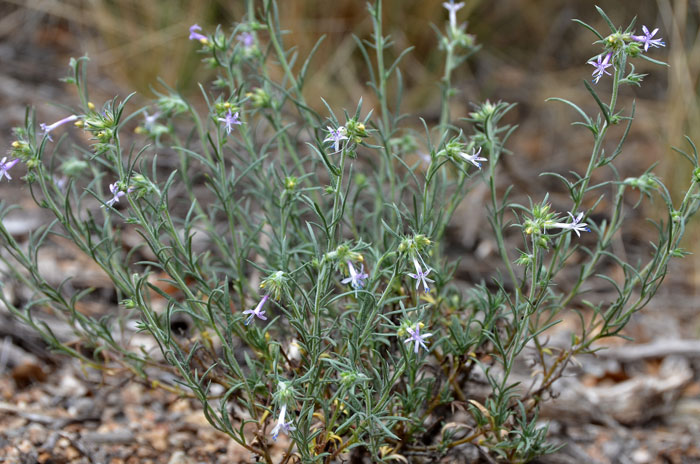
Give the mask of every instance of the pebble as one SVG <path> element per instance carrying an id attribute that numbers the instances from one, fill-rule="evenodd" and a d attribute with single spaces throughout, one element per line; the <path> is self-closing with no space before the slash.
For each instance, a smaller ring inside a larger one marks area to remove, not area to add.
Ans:
<path id="1" fill-rule="evenodd" d="M 82 397 L 76 399 L 69 407 L 67 410 L 70 415 L 74 417 L 81 417 L 86 416 L 92 414 L 95 410 L 95 402 L 91 399 L 86 397 Z"/>
<path id="2" fill-rule="evenodd" d="M 40 445 L 46 442 L 48 436 L 48 432 L 44 427 L 37 423 L 31 423 L 27 428 L 27 438 L 35 445 Z"/>
<path id="3" fill-rule="evenodd" d="M 67 448 L 69 445 L 70 447 L 70 440 L 64 437 L 61 437 L 57 442 L 57 446 L 61 448 Z"/>
<path id="4" fill-rule="evenodd" d="M 177 452 L 173 453 L 169 461 L 168 460 L 168 464 L 195 464 L 195 461 L 187 457 L 183 451 L 175 451 Z"/>
<path id="5" fill-rule="evenodd" d="M 78 451 L 75 447 L 71 446 L 70 446 L 66 448 L 65 453 L 65 457 L 70 460 L 78 459 L 81 455 L 80 451 Z"/>
<path id="6" fill-rule="evenodd" d="M 72 374 L 63 375 L 57 389 L 54 392 L 54 394 L 67 397 L 74 398 L 83 396 L 87 393 L 87 389 L 84 384 Z"/>
<path id="7" fill-rule="evenodd" d="M 17 448 L 21 453 L 26 454 L 30 453 L 34 448 L 34 447 L 30 441 L 26 439 L 23 439 L 17 446 Z"/>
<path id="8" fill-rule="evenodd" d="M 635 463 L 640 464 L 647 464 L 652 462 L 652 457 L 648 450 L 639 448 L 632 453 L 631 458 Z"/>

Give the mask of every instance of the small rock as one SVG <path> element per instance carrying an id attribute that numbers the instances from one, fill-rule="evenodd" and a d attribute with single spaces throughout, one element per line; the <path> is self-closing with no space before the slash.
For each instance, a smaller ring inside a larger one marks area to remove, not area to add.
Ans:
<path id="1" fill-rule="evenodd" d="M 177 452 L 173 453 L 169 461 L 168 460 L 168 464 L 195 464 L 195 461 L 194 461 L 186 456 L 183 451 L 175 451 Z"/>
<path id="2" fill-rule="evenodd" d="M 648 450 L 639 448 L 632 453 L 631 458 L 635 463 L 642 464 L 647 464 L 652 462 L 652 457 Z"/>
<path id="3" fill-rule="evenodd" d="M 71 446 L 70 446 L 66 448 L 65 453 L 65 457 L 70 460 L 78 459 L 81 455 L 80 451 L 78 451 L 75 447 Z"/>
<path id="4" fill-rule="evenodd" d="M 54 393 L 60 396 L 75 398 L 84 396 L 86 394 L 87 390 L 83 383 L 74 376 L 69 374 L 63 376 L 58 387 Z"/>
<path id="5" fill-rule="evenodd" d="M 17 446 L 17 448 L 21 453 L 26 454 L 30 453 L 34 448 L 34 447 L 30 441 L 25 439 L 20 442 Z"/>
<path id="6" fill-rule="evenodd" d="M 189 433 L 183 432 L 177 432 L 169 435 L 168 440 L 171 446 L 175 446 L 187 448 L 187 446 L 191 440 L 193 436 Z"/>
<path id="7" fill-rule="evenodd" d="M 76 417 L 82 417 L 90 415 L 96 412 L 95 402 L 90 398 L 82 397 L 75 400 L 69 407 L 67 411 L 71 416 Z"/>
<path id="8" fill-rule="evenodd" d="M 161 452 L 167 450 L 169 446 L 167 438 L 168 434 L 168 430 L 164 428 L 156 428 L 156 429 L 149 431 L 145 433 L 146 439 L 150 442 L 152 447 L 156 450 Z"/>
<path id="9" fill-rule="evenodd" d="M 40 445 L 46 442 L 48 436 L 48 432 L 44 427 L 37 423 L 31 423 L 27 428 L 27 438 L 35 445 Z"/>

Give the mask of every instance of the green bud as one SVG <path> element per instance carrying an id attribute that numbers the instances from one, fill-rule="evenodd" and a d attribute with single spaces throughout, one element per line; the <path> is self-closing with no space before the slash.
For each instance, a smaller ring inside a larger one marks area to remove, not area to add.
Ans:
<path id="1" fill-rule="evenodd" d="M 534 234 L 535 233 L 540 233 L 540 226 L 537 222 L 532 220 L 533 219 L 526 219 L 523 225 L 525 234 L 530 235 Z"/>
<path id="2" fill-rule="evenodd" d="M 390 139 L 389 143 L 392 148 L 397 151 L 401 153 L 412 153 L 418 151 L 418 145 L 416 139 L 412 135 L 406 134 L 401 137 L 395 138 Z"/>
<path id="3" fill-rule="evenodd" d="M 263 280 L 260 285 L 260 288 L 265 289 L 269 293 L 270 293 L 275 300 L 279 300 L 281 297 L 283 292 L 287 286 L 287 278 L 286 274 L 282 271 L 276 271 Z"/>
<path id="4" fill-rule="evenodd" d="M 693 170 L 693 178 L 692 180 L 697 183 L 700 183 L 700 167 Z"/>
<path id="5" fill-rule="evenodd" d="M 346 128 L 346 134 L 352 141 L 356 143 L 361 143 L 362 139 L 368 137 L 369 134 L 366 130 L 365 124 L 360 122 L 353 118 L 347 121 L 345 128 Z"/>
<path id="6" fill-rule="evenodd" d="M 70 177 L 75 177 L 79 176 L 82 172 L 88 168 L 88 164 L 86 161 L 75 158 L 70 158 L 65 161 L 61 164 L 60 169 L 64 174 Z"/>
<path id="7" fill-rule="evenodd" d="M 628 45 L 627 50 L 629 56 L 634 58 L 642 54 L 643 52 L 643 48 L 641 43 L 635 41 L 631 41 Z"/>
<path id="8" fill-rule="evenodd" d="M 613 33 L 604 39 L 607 51 L 616 51 L 622 49 L 625 45 L 626 41 L 625 41 L 628 37 L 620 33 Z"/>
<path id="9" fill-rule="evenodd" d="M 26 182 L 30 184 L 36 182 L 37 178 L 36 175 L 34 171 L 29 171 L 22 179 Z M 44 206 L 42 207 L 46 207 L 48 206 Z"/>
<path id="10" fill-rule="evenodd" d="M 419 234 L 412 237 L 408 237 L 403 239 L 399 245 L 398 250 L 400 252 L 404 252 L 409 251 L 415 253 L 421 253 L 433 244 L 429 238 L 422 234 Z"/>
<path id="11" fill-rule="evenodd" d="M 176 114 L 181 113 L 187 111 L 188 107 L 187 103 L 179 96 L 175 94 L 165 95 L 160 97 L 157 102 L 158 106 L 163 113 Z"/>
<path id="12" fill-rule="evenodd" d="M 488 100 L 480 106 L 479 106 L 475 112 L 468 113 L 471 119 L 476 122 L 484 122 L 494 114 L 497 108 L 497 105 L 495 105 Z"/>
<path id="13" fill-rule="evenodd" d="M 257 88 L 252 91 L 253 92 L 249 92 L 245 95 L 251 100 L 254 108 L 268 108 L 272 106 L 272 100 L 271 96 L 265 89 L 261 88 Z"/>
<path id="14" fill-rule="evenodd" d="M 289 402 L 295 398 L 295 392 L 290 383 L 291 382 L 281 381 L 278 384 L 278 389 L 274 396 L 276 401 L 280 404 L 285 404 Z"/>
<path id="15" fill-rule="evenodd" d="M 525 253 L 526 252 L 521 252 L 520 257 L 514 262 L 518 265 L 523 266 L 528 266 L 533 262 L 534 258 L 535 257 L 531 254 Z"/>
<path id="16" fill-rule="evenodd" d="M 137 307 L 136 303 L 131 299 L 125 299 L 120 302 L 120 305 L 124 306 L 127 309 L 133 309 Z"/>
<path id="17" fill-rule="evenodd" d="M 345 372 L 341 373 L 340 378 L 341 383 L 346 387 L 350 387 L 353 383 L 354 384 L 357 379 L 357 374 L 354 370 L 349 372 Z"/>
<path id="18" fill-rule="evenodd" d="M 293 191 L 296 188 L 298 180 L 296 177 L 290 176 L 285 178 L 284 185 L 285 183 L 285 189 L 289 191 Z"/>

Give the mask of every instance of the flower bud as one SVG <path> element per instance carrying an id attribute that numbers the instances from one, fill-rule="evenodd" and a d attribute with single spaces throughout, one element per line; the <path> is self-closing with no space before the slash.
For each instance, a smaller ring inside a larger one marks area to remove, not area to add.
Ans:
<path id="1" fill-rule="evenodd" d="M 700 183 L 700 168 L 696 168 L 693 172 L 693 178 L 692 180 L 697 183 Z"/>
<path id="2" fill-rule="evenodd" d="M 127 309 L 133 309 L 137 307 L 136 303 L 131 299 L 124 299 L 119 303 Z"/>
<path id="3" fill-rule="evenodd" d="M 258 108 L 267 108 L 272 107 L 272 101 L 271 96 L 265 89 L 261 88 L 257 88 L 250 92 L 245 96 L 248 96 L 252 103 L 253 107 Z"/>
<path id="4" fill-rule="evenodd" d="M 260 285 L 260 288 L 265 289 L 275 300 L 279 300 L 281 297 L 283 292 L 287 287 L 287 278 L 286 274 L 282 271 L 276 271 L 263 280 Z"/>
<path id="5" fill-rule="evenodd" d="M 75 158 L 71 158 L 66 160 L 61 164 L 60 168 L 62 172 L 66 175 L 70 177 L 75 177 L 79 176 L 82 172 L 88 168 L 88 163 L 82 160 Z"/>
<path id="6" fill-rule="evenodd" d="M 284 182 L 285 188 L 288 191 L 292 191 L 296 188 L 298 180 L 296 177 L 291 176 L 287 177 L 286 177 Z"/>

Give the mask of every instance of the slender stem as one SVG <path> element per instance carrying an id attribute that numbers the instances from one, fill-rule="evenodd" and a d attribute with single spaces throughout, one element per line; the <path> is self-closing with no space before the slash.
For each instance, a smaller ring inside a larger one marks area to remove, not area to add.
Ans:
<path id="1" fill-rule="evenodd" d="M 453 67 L 454 43 L 450 40 L 446 46 L 446 51 L 445 66 L 442 81 L 442 100 L 439 127 L 442 133 L 446 135 L 446 129 L 450 119 L 449 116 L 449 111 L 451 88 L 451 76 Z"/>

